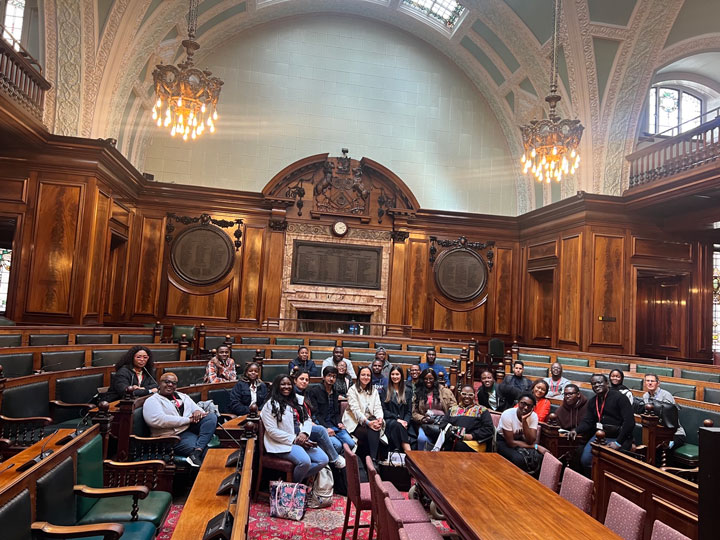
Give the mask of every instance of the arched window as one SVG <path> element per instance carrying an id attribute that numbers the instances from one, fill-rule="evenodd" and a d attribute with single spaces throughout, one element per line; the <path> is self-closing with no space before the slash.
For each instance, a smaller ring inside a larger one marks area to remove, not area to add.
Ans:
<path id="1" fill-rule="evenodd" d="M 683 89 L 665 86 L 655 86 L 650 89 L 648 104 L 648 121 L 647 130 L 649 134 L 661 134 L 667 136 L 673 136 L 692 129 L 700 125 L 702 120 L 700 117 L 703 112 L 703 99 Z"/>
<path id="2" fill-rule="evenodd" d="M 12 44 L 16 44 L 20 42 L 22 33 L 24 10 L 25 10 L 25 0 L 0 0 L 0 22 L 4 28 L 2 38 Z"/>

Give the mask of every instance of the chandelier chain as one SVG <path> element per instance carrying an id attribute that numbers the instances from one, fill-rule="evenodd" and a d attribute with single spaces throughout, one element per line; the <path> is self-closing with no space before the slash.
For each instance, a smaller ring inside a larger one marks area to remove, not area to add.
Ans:
<path id="1" fill-rule="evenodd" d="M 561 0 L 554 0 L 553 22 L 553 26 L 551 66 L 550 91 L 553 94 L 557 93 L 557 56 L 560 14 L 561 4 Z M 551 107 L 554 111 L 554 106 Z"/>
<path id="2" fill-rule="evenodd" d="M 187 18 L 188 24 L 188 35 L 190 40 L 194 40 L 196 36 L 197 27 L 198 11 L 198 0 L 190 0 L 188 14 Z"/>

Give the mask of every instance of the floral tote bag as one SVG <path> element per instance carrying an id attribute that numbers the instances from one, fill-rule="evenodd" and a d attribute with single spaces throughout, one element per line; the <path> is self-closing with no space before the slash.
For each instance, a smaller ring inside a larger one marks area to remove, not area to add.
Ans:
<path id="1" fill-rule="evenodd" d="M 308 487 L 304 484 L 279 481 L 272 481 L 270 484 L 270 516 L 275 517 L 294 520 L 298 521 L 303 519 L 305 511 Z"/>

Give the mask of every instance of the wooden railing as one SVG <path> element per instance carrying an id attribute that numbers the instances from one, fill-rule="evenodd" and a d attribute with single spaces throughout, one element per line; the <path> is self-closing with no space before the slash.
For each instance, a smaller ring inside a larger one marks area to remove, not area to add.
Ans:
<path id="1" fill-rule="evenodd" d="M 716 160 L 720 157 L 720 118 L 716 118 L 693 129 L 676 136 L 649 146 L 627 156 L 631 166 L 629 184 L 630 189 L 698 167 Z"/>
<path id="2" fill-rule="evenodd" d="M 10 34 L 0 25 L 0 50 L 0 91 L 29 111 L 37 119 L 42 120 L 45 96 L 45 92 L 50 89 L 51 85 L 41 74 L 39 68 L 33 67 L 38 63 L 16 42 L 10 44 L 7 40 Z"/>
<path id="3" fill-rule="evenodd" d="M 335 320 L 331 319 L 314 319 L 280 318 L 271 317 L 263 322 L 261 330 L 268 331 L 325 333 L 332 332 L 337 328 L 338 334 L 354 336 L 394 336 L 412 338 L 412 326 L 407 325 Z"/>

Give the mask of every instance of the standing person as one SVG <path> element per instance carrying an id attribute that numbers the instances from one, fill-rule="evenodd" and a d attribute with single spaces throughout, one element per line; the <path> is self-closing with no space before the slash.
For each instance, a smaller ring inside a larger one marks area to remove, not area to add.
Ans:
<path id="1" fill-rule="evenodd" d="M 125 353 L 115 366 L 116 372 L 112 381 L 112 386 L 106 397 L 106 401 L 113 401 L 122 398 L 126 393 L 130 393 L 135 397 L 141 397 L 158 391 L 158 385 L 151 373 L 155 369 L 151 351 L 144 346 L 135 346 Z"/>
<path id="2" fill-rule="evenodd" d="M 633 400 L 634 402 L 634 397 L 631 390 L 624 385 L 624 374 L 621 370 L 617 369 L 613 369 L 609 374 L 610 390 L 616 390 L 626 397 L 629 401 L 632 406 Z"/>
<path id="3" fill-rule="evenodd" d="M 332 443 L 338 453 L 342 452 L 342 444 L 346 443 L 351 449 L 355 448 L 355 443 L 342 422 L 340 412 L 339 395 L 335 385 L 338 371 L 335 367 L 329 366 L 323 369 L 323 383 L 313 385 L 307 390 L 316 423 L 325 427 Z"/>
<path id="4" fill-rule="evenodd" d="M 375 354 L 375 359 L 382 361 L 383 365 L 382 370 L 382 375 L 387 378 L 392 367 L 392 364 L 390 363 L 386 349 L 382 347 L 377 347 Z"/>
<path id="5" fill-rule="evenodd" d="M 671 393 L 664 389 L 660 388 L 660 383 L 658 375 L 654 373 L 647 373 L 644 377 L 644 382 L 646 391 L 643 395 L 643 400 L 645 403 L 660 402 L 676 405 L 674 397 Z M 684 444 L 686 439 L 686 434 L 684 429 L 678 421 L 678 426 L 673 438 L 673 440 L 670 444 L 670 450 L 674 447 L 678 447 Z"/>
<path id="6" fill-rule="evenodd" d="M 539 422 L 545 422 L 550 412 L 551 404 L 549 400 L 545 397 L 549 387 L 547 382 L 543 379 L 539 379 L 532 383 L 530 392 L 533 394 L 536 399 L 536 404 L 534 410 Z"/>
<path id="7" fill-rule="evenodd" d="M 377 358 L 373 360 L 371 366 L 372 376 L 371 381 L 373 385 L 380 392 L 384 390 L 387 387 L 388 381 L 387 377 L 382 374 L 383 362 Z"/>
<path id="8" fill-rule="evenodd" d="M 508 385 L 500 384 L 496 384 L 494 375 L 492 371 L 488 369 L 484 369 L 480 375 L 481 385 L 477 393 L 478 404 L 495 411 L 501 412 L 513 406 L 519 393 L 515 388 Z"/>
<path id="9" fill-rule="evenodd" d="M 217 348 L 215 356 L 207 363 L 204 382 L 209 383 L 225 382 L 230 381 L 235 381 L 237 378 L 235 363 L 231 356 L 231 351 L 228 345 L 222 345 Z"/>
<path id="10" fill-rule="evenodd" d="M 513 374 L 503 380 L 503 384 L 511 386 L 517 389 L 520 393 L 529 391 L 532 385 L 532 381 L 523 375 L 524 371 L 524 363 L 520 360 L 516 360 L 513 364 Z"/>
<path id="11" fill-rule="evenodd" d="M 496 440 L 498 453 L 518 467 L 528 472 L 535 472 L 530 470 L 531 465 L 519 449 L 533 449 L 543 454 L 548 450 L 536 443 L 538 419 L 533 410 L 536 402 L 535 397 L 530 393 L 523 393 L 520 397 L 517 408 L 504 410 L 500 418 Z"/>
<path id="12" fill-rule="evenodd" d="M 426 352 L 426 361 L 419 364 L 420 371 L 423 371 L 429 368 L 434 370 L 438 377 L 439 383 L 444 385 L 449 388 L 450 384 L 448 373 L 443 366 L 436 364 L 436 360 L 437 356 L 434 348 L 428 348 Z"/>
<path id="13" fill-rule="evenodd" d="M 493 437 L 495 429 L 488 409 L 477 404 L 473 385 L 466 385 L 461 388 L 459 404 L 451 407 L 446 416 L 446 421 L 451 424 L 466 429 L 461 441 L 457 441 L 454 447 L 454 451 L 477 451 L 477 444 Z"/>
<path id="14" fill-rule="evenodd" d="M 337 368 L 340 363 L 346 363 L 347 372 L 351 377 L 354 381 L 356 377 L 355 371 L 351 361 L 344 357 L 344 347 L 336 346 L 333 350 L 332 356 L 327 358 L 323 362 L 321 370 L 329 366 L 333 366 Z"/>
<path id="15" fill-rule="evenodd" d="M 439 433 L 439 424 L 450 408 L 457 404 L 454 394 L 447 387 L 438 385 L 438 376 L 432 368 L 427 368 L 420 373 L 420 383 L 416 389 L 413 399 L 412 414 L 413 421 L 418 429 L 418 437 L 417 441 L 418 450 L 425 450 L 428 443 L 434 443 Z"/>
<path id="16" fill-rule="evenodd" d="M 576 429 L 580 422 L 585 417 L 588 400 L 581 392 L 577 385 L 571 383 L 566 385 L 563 391 L 563 403 L 556 411 L 558 422 L 561 428 L 569 431 Z"/>
<path id="17" fill-rule="evenodd" d="M 558 362 L 554 362 L 551 366 L 550 370 L 551 376 L 544 379 L 548 384 L 549 389 L 547 395 L 548 398 L 559 397 L 563 395 L 563 390 L 570 382 L 569 380 L 563 377 L 563 366 Z"/>
<path id="18" fill-rule="evenodd" d="M 343 415 L 343 422 L 346 426 L 349 433 L 353 434 L 358 442 L 358 453 L 370 456 L 373 461 L 377 461 L 380 441 L 387 442 L 383 433 L 384 423 L 382 406 L 378 392 L 371 382 L 372 373 L 370 367 L 361 367 L 357 379 L 348 391 L 348 406 Z"/>
<path id="19" fill-rule="evenodd" d="M 262 409 L 260 417 L 265 429 L 263 441 L 266 453 L 291 461 L 294 465 L 293 482 L 302 482 L 316 474 L 328 464 L 328 456 L 309 439 L 312 424 L 305 408 L 297 402 L 291 378 L 287 375 L 278 375 L 274 380 L 271 387 L 269 397 Z"/>
<path id="20" fill-rule="evenodd" d="M 388 384 L 380 393 L 386 426 L 385 430 L 388 437 L 391 449 L 401 450 L 406 453 L 410 448 L 411 414 L 413 391 L 405 385 L 404 378 L 401 368 L 397 366 L 393 366 L 390 371 Z"/>
<path id="21" fill-rule="evenodd" d="M 215 414 L 206 412 L 196 405 L 194 401 L 186 394 L 176 391 L 178 379 L 174 373 L 166 372 L 160 378 L 158 392 L 146 400 L 143 405 L 143 417 L 150 429 L 153 437 L 179 436 L 180 440 L 175 444 L 174 449 L 175 455 L 186 456 L 186 460 L 192 467 L 200 467 L 204 455 L 217 427 L 217 418 Z"/>
<path id="22" fill-rule="evenodd" d="M 419 366 L 414 364 L 409 367 L 408 372 L 408 378 L 406 382 L 406 386 L 411 389 L 413 394 L 415 391 L 420 380 L 420 375 L 422 371 Z"/>
<path id="23" fill-rule="evenodd" d="M 292 377 L 294 369 L 296 368 L 300 371 L 305 371 L 312 377 L 319 376 L 320 371 L 314 361 L 310 357 L 310 352 L 307 346 L 301 345 L 298 349 L 297 357 L 289 362 L 288 367 L 289 373 Z"/>
<path id="24" fill-rule="evenodd" d="M 623 448 L 627 450 L 631 449 L 633 431 L 635 423 L 632 405 L 620 392 L 610 391 L 608 378 L 603 374 L 593 374 L 590 382 L 595 395 L 589 401 L 585 415 L 576 430 L 569 431 L 568 436 L 571 440 L 578 434 L 591 437 L 583 450 L 581 457 L 581 464 L 587 468 L 591 468 L 592 462 L 591 443 L 596 440 L 596 430 L 603 430 L 606 435 L 607 446 L 614 449 Z"/>
<path id="25" fill-rule="evenodd" d="M 258 410 L 262 408 L 268 393 L 268 389 L 265 383 L 260 380 L 260 366 L 256 362 L 252 362 L 246 365 L 245 372 L 240 378 L 230 392 L 230 400 L 229 409 L 231 413 L 238 415 L 246 415 L 250 413 L 249 408 L 251 404 L 257 404 Z"/>
<path id="26" fill-rule="evenodd" d="M 349 387 L 353 384 L 353 380 L 347 372 L 347 366 L 344 362 L 340 362 L 337 366 L 326 366 L 322 369 L 324 373 L 325 367 L 331 367 L 337 371 L 337 375 L 335 384 L 335 388 L 338 394 L 338 397 L 346 398 Z"/>

